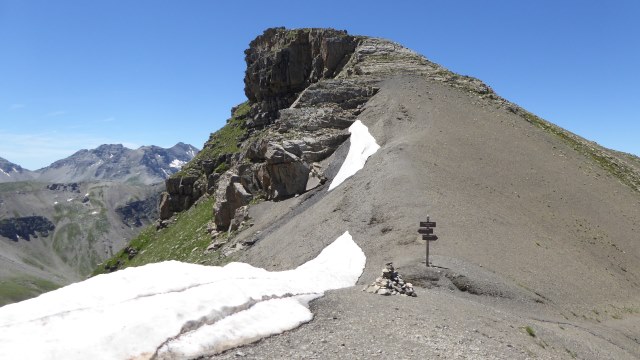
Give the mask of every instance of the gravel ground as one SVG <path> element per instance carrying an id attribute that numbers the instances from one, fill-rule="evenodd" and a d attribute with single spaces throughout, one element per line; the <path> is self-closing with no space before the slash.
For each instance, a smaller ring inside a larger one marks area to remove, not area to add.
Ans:
<path id="1" fill-rule="evenodd" d="M 367 256 L 367 265 L 356 288 L 333 291 L 311 304 L 316 319 L 297 329 L 218 356 L 271 359 L 310 358 L 328 359 L 353 358 L 417 358 L 516 359 L 535 358 L 640 359 L 640 215 L 640 196 L 587 157 L 575 151 L 559 137 L 533 125 L 508 110 L 473 94 L 416 76 L 395 78 L 380 84 L 380 92 L 370 100 L 360 118 L 382 147 L 360 172 L 329 193 L 325 187 L 284 202 L 260 204 L 252 212 L 255 225 L 237 236 L 243 238 L 261 231 L 260 240 L 237 259 L 271 270 L 291 269 L 316 256 L 320 250 L 348 229 Z M 386 262 L 393 261 L 399 271 L 420 280 L 430 278 L 418 270 L 424 266 L 424 244 L 416 233 L 418 221 L 425 220 L 427 212 L 438 225 L 436 232 L 440 239 L 432 244 L 433 263 L 450 273 L 441 276 L 436 285 L 424 283 L 416 298 L 374 296 L 360 291 L 363 286 L 373 282 Z M 473 289 L 463 293 L 453 284 L 465 280 Z M 346 152 L 342 149 L 331 159 L 338 163 Z M 526 326 L 537 336 L 527 334 Z"/>

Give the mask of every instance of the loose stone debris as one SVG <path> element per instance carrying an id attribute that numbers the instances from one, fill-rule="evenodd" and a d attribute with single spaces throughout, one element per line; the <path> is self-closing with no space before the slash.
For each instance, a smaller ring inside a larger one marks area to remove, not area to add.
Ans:
<path id="1" fill-rule="evenodd" d="M 363 291 L 376 294 L 388 296 L 389 295 L 401 295 L 415 297 L 417 296 L 411 283 L 405 283 L 401 276 L 394 268 L 392 262 L 388 262 L 382 270 L 381 276 L 377 278 L 374 283 L 364 288 Z"/>

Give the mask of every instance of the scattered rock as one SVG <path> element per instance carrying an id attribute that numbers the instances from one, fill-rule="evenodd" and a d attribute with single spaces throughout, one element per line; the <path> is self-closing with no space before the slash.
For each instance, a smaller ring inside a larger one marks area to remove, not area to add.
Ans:
<path id="1" fill-rule="evenodd" d="M 134 258 L 138 253 L 138 250 L 130 246 L 128 246 L 123 249 L 123 251 L 128 255 L 128 259 L 130 260 Z"/>

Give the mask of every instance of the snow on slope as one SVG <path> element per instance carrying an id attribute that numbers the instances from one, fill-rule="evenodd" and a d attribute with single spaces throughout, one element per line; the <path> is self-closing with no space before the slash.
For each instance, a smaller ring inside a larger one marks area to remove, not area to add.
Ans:
<path id="1" fill-rule="evenodd" d="M 365 268 L 365 255 L 346 231 L 314 259 L 293 270 L 278 272 L 270 272 L 242 263 L 231 263 L 223 267 L 211 267 L 172 261 L 125 269 L 111 274 L 101 275 L 42 295 L 36 298 L 0 308 L 0 359 L 148 359 L 157 352 L 157 356 L 164 359 L 189 358 L 218 352 L 293 328 L 311 319 L 312 315 L 306 306 L 311 299 L 321 296 L 325 290 L 353 286 Z"/>
<path id="2" fill-rule="evenodd" d="M 340 169 L 330 185 L 328 191 L 332 190 L 358 171 L 363 168 L 369 156 L 373 155 L 380 147 L 373 136 L 369 133 L 368 129 L 360 120 L 356 120 L 349 128 L 350 135 L 350 146 L 349 151 Z"/>

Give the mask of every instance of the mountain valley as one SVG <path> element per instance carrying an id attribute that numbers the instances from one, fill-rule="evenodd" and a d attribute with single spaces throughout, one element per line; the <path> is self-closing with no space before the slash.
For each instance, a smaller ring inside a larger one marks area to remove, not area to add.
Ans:
<path id="1" fill-rule="evenodd" d="M 3 289 L 0 293 L 0 305 L 36 295 L 47 290 L 81 280 L 93 271 L 96 265 L 124 247 L 129 239 L 138 234 L 142 228 L 158 218 L 157 206 L 160 193 L 164 190 L 163 179 L 178 171 L 182 165 L 195 156 L 198 149 L 181 143 L 168 149 L 152 146 L 131 150 L 119 145 L 103 145 L 94 150 L 82 150 L 68 158 L 56 162 L 48 167 L 32 172 L 11 163 L 5 171 L 9 174 L 0 185 L 0 281 Z"/>

